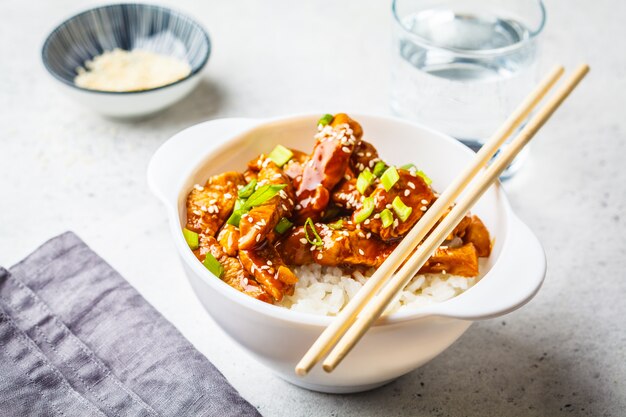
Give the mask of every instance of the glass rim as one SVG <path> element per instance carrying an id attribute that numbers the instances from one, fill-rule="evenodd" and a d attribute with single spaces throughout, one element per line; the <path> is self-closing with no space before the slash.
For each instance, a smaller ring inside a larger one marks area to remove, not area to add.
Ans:
<path id="1" fill-rule="evenodd" d="M 537 29 L 533 31 L 529 31 L 530 36 L 528 38 L 504 47 L 471 51 L 462 49 L 447 47 L 435 44 L 427 39 L 408 30 L 404 25 L 398 15 L 397 4 L 400 0 L 392 0 L 392 11 L 394 23 L 399 26 L 402 31 L 417 44 L 420 44 L 430 49 L 436 49 L 453 53 L 456 55 L 470 57 L 480 57 L 505 54 L 516 50 L 523 47 L 538 36 L 542 32 L 546 22 L 546 10 L 543 0 L 536 0 L 538 6 L 541 14 L 541 20 Z"/>

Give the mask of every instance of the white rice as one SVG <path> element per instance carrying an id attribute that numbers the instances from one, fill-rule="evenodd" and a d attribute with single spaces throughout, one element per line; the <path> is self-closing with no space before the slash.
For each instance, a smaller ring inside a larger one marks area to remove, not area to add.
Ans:
<path id="1" fill-rule="evenodd" d="M 278 305 L 297 311 L 321 315 L 334 316 L 343 308 L 364 284 L 369 276 L 373 273 L 374 269 L 369 270 L 365 275 L 357 271 L 350 275 L 345 275 L 339 267 L 324 267 L 314 264 L 297 267 L 293 270 L 299 279 L 292 296 L 286 296 Z M 402 292 L 397 300 L 386 312 L 388 314 L 399 310 L 412 309 L 447 300 L 463 292 L 475 284 L 477 278 L 469 278 L 446 274 L 417 274 Z"/>

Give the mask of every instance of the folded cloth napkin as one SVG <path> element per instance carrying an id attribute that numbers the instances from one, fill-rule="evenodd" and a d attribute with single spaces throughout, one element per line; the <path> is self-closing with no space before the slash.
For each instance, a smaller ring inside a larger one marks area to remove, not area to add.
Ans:
<path id="1" fill-rule="evenodd" d="M 8 270 L 0 267 L 0 416 L 259 416 L 258 411 L 239 395 L 220 372 L 150 305 L 113 269 L 72 233 L 68 232 L 50 240 L 21 262 Z"/>

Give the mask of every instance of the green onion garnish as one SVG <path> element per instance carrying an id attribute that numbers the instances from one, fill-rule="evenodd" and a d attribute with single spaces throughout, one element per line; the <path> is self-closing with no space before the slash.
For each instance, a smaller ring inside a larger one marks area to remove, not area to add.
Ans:
<path id="1" fill-rule="evenodd" d="M 286 184 L 280 184 L 278 185 L 267 185 L 260 187 L 249 196 L 247 200 L 239 199 L 235 202 L 235 206 L 233 212 L 226 223 L 239 227 L 241 217 L 252 208 L 263 204 L 279 193 L 282 189 L 286 187 Z M 245 188 L 254 182 L 256 186 L 256 180 L 252 180 Z M 239 192 L 240 192 L 244 189 L 242 188 Z"/>
<path id="2" fill-rule="evenodd" d="M 250 197 L 253 193 L 257 184 L 257 181 L 258 180 L 254 179 L 251 181 L 245 186 L 238 191 L 238 196 L 241 198 L 246 198 Z"/>
<path id="3" fill-rule="evenodd" d="M 279 193 L 282 189 L 286 187 L 286 184 L 280 184 L 276 185 L 265 185 L 258 188 L 246 201 L 242 206 L 242 209 L 246 211 L 252 208 L 263 204 L 272 198 Z"/>
<path id="4" fill-rule="evenodd" d="M 313 222 L 309 216 L 305 222 L 304 227 L 304 231 L 306 240 L 311 244 L 317 246 L 323 246 L 323 241 L 317 231 Z M 313 237 L 312 239 L 309 234 L 309 229 L 312 233 Z"/>
<path id="5" fill-rule="evenodd" d="M 381 218 L 383 228 L 386 228 L 390 226 L 393 222 L 393 213 L 388 209 L 384 209 L 380 214 L 380 220 Z"/>
<path id="6" fill-rule="evenodd" d="M 280 234 L 284 234 L 287 230 L 293 226 L 293 224 L 290 220 L 285 217 L 282 217 L 275 227 L 275 231 Z"/>
<path id="7" fill-rule="evenodd" d="M 362 207 L 359 211 L 355 213 L 355 222 L 360 223 L 364 221 L 373 213 L 375 206 L 375 202 L 374 197 L 368 197 L 363 199 L 362 203 Z"/>
<path id="8" fill-rule="evenodd" d="M 203 262 L 204 266 L 213 274 L 219 278 L 221 278 L 222 275 L 224 271 L 223 267 L 220 263 L 211 253 L 207 253 L 204 261 Z"/>
<path id="9" fill-rule="evenodd" d="M 325 114 L 319 119 L 318 124 L 319 125 L 325 126 L 332 122 L 334 116 L 330 114 Z"/>
<path id="10" fill-rule="evenodd" d="M 234 210 L 230 217 L 228 218 L 227 223 L 234 226 L 239 227 L 240 221 L 243 214 L 246 212 L 240 209 L 236 209 L 238 210 Z"/>
<path id="11" fill-rule="evenodd" d="M 275 164 L 281 167 L 289 161 L 293 156 L 293 152 L 289 149 L 281 145 L 277 145 L 271 152 L 267 157 L 272 160 Z"/>
<path id="12" fill-rule="evenodd" d="M 400 169 L 409 170 L 412 168 L 415 168 L 415 165 L 412 163 L 408 163 L 410 164 L 406 164 L 399 167 Z"/>
<path id="13" fill-rule="evenodd" d="M 377 177 L 379 177 L 384 173 L 387 168 L 387 165 L 382 161 L 378 161 L 375 165 L 373 170 L 373 174 Z"/>
<path id="14" fill-rule="evenodd" d="M 416 172 L 416 175 L 420 176 L 425 182 L 427 185 L 431 185 L 432 183 L 432 179 L 427 176 L 423 171 L 420 170 Z"/>
<path id="15" fill-rule="evenodd" d="M 393 201 L 392 203 L 392 207 L 397 216 L 399 217 L 402 222 L 406 221 L 412 212 L 412 207 L 406 206 L 402 200 L 401 201 L 400 197 L 396 196 Z"/>
<path id="16" fill-rule="evenodd" d="M 375 177 L 370 170 L 366 168 L 365 170 L 360 173 L 357 179 L 356 189 L 362 194 L 365 194 L 365 192 L 372 182 L 373 181 Z"/>
<path id="17" fill-rule="evenodd" d="M 336 222 L 328 224 L 328 228 L 329 227 L 334 230 L 338 230 L 342 228 L 343 224 L 343 220 L 341 219 L 340 219 L 336 221 Z"/>
<path id="18" fill-rule="evenodd" d="M 185 240 L 192 251 L 199 247 L 199 237 L 197 233 L 190 230 L 186 228 L 183 228 L 183 233 Z"/>
<path id="19" fill-rule="evenodd" d="M 395 167 L 391 166 L 382 174 L 381 178 L 381 182 L 383 185 L 386 191 L 389 191 L 396 183 L 399 179 L 399 175 Z"/>

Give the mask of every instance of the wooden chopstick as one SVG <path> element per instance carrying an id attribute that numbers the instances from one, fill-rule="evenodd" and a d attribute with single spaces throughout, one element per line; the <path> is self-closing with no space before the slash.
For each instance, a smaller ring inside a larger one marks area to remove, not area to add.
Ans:
<path id="1" fill-rule="evenodd" d="M 395 297 L 408 283 L 433 253 L 453 230 L 467 212 L 493 183 L 537 132 L 547 121 L 589 71 L 589 67 L 583 64 L 577 68 L 571 77 L 557 91 L 519 133 L 515 138 L 488 167 L 482 176 L 478 178 L 473 186 L 458 202 L 443 220 L 419 247 L 400 270 L 368 305 L 364 307 L 361 313 L 327 357 L 323 364 L 324 371 L 331 372 L 351 350 L 371 326 L 380 316 Z M 407 251 L 406 256 L 411 254 Z"/>
<path id="2" fill-rule="evenodd" d="M 441 195 L 401 242 L 391 255 L 387 258 L 350 302 L 346 305 L 333 321 L 323 332 L 305 354 L 295 368 L 295 372 L 301 376 L 305 375 L 334 345 L 354 321 L 357 315 L 388 279 L 392 273 L 396 271 L 404 260 L 406 253 L 412 252 L 445 212 L 452 204 L 466 186 L 488 162 L 507 139 L 519 126 L 553 86 L 563 73 L 563 66 L 556 66 L 525 99 L 479 151 L 471 163 Z"/>

